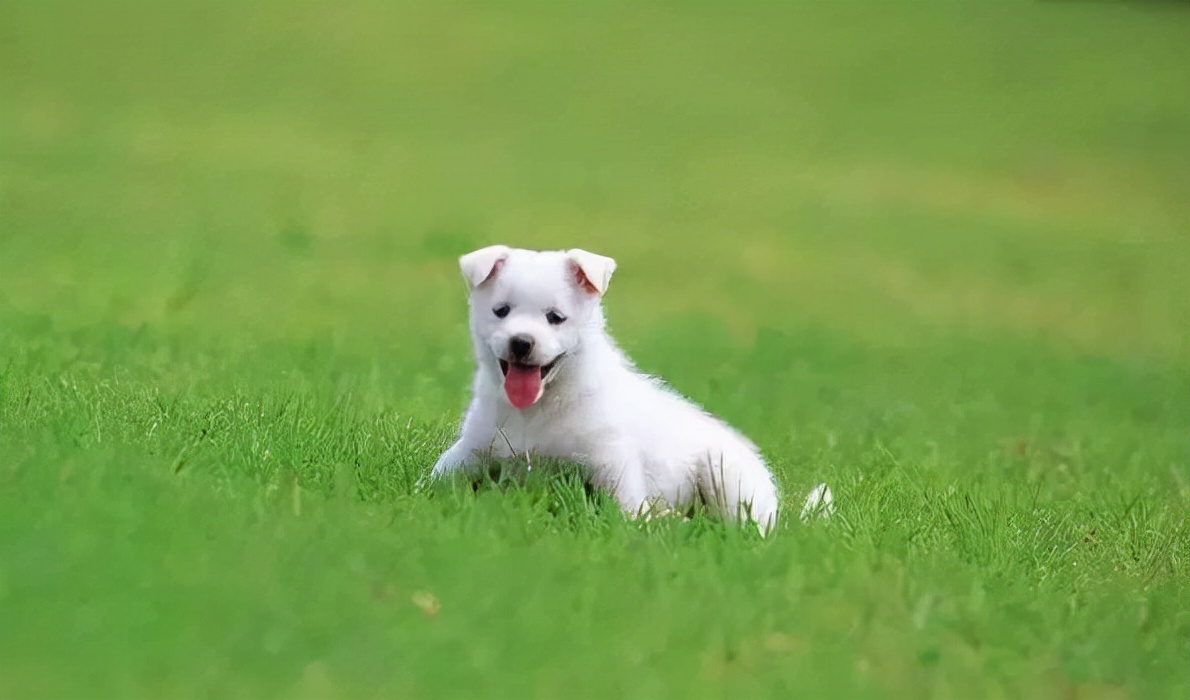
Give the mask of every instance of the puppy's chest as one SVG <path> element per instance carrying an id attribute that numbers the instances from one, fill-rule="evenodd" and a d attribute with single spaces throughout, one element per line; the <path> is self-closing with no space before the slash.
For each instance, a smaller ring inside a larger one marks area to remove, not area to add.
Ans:
<path id="1" fill-rule="evenodd" d="M 585 431 L 561 417 L 547 412 L 531 412 L 509 411 L 498 424 L 501 428 L 495 437 L 494 451 L 508 457 L 510 448 L 518 454 L 528 452 L 559 458 L 573 458 L 587 451 Z"/>

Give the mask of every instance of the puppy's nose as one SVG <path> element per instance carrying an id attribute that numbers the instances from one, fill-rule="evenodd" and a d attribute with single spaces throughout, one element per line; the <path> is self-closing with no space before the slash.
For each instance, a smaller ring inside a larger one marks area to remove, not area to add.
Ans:
<path id="1" fill-rule="evenodd" d="M 522 360 L 529 356 L 533 349 L 534 345 L 534 341 L 532 337 L 524 334 L 519 334 L 512 337 L 509 342 L 509 349 L 514 359 L 518 360 Z"/>

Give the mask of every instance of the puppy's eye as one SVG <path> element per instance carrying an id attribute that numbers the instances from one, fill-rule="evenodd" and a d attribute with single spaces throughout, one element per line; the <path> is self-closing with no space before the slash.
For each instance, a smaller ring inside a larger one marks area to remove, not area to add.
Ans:
<path id="1" fill-rule="evenodd" d="M 502 318 L 506 317 L 509 313 L 511 309 L 510 305 L 506 304 L 497 305 L 493 310 L 494 315 L 498 318 Z"/>
<path id="2" fill-rule="evenodd" d="M 566 317 L 557 311 L 552 310 L 546 313 L 546 320 L 552 325 L 559 325 L 567 320 Z"/>

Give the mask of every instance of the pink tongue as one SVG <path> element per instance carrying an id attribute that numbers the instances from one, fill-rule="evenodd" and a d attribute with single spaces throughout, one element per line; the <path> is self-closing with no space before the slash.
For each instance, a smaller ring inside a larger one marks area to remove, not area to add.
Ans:
<path id="1" fill-rule="evenodd" d="M 541 388 L 541 372 L 539 367 L 510 364 L 504 382 L 504 389 L 511 404 L 518 409 L 524 409 L 532 405 L 538 398 Z"/>

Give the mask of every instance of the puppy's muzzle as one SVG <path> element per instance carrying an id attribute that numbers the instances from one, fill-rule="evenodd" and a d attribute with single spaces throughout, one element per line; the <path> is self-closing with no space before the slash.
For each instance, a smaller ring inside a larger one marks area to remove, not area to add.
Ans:
<path id="1" fill-rule="evenodd" d="M 519 362 L 525 361 L 533 353 L 535 342 L 531 336 L 524 334 L 519 334 L 512 337 L 509 341 L 509 351 L 513 360 Z"/>

